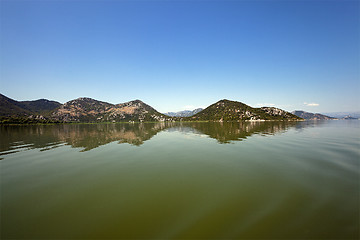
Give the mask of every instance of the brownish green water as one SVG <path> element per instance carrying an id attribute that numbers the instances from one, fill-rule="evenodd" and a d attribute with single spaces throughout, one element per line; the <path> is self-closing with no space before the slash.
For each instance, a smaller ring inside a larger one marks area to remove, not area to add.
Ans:
<path id="1" fill-rule="evenodd" d="M 359 239 L 360 135 L 360 121 L 290 122 L 242 123 L 107 124 L 34 126 L 0 126 L 1 208 L 1 239 L 254 239 Z"/>

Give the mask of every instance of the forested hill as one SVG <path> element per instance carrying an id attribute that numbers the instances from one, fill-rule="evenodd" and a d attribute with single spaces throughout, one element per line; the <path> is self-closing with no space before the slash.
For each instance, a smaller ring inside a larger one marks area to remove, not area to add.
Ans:
<path id="1" fill-rule="evenodd" d="M 200 112 L 191 117 L 192 120 L 199 120 L 206 121 L 210 120 L 215 121 L 227 121 L 250 120 L 300 120 L 302 119 L 290 113 L 280 109 L 272 107 L 253 108 L 243 103 L 224 99 L 217 102 L 211 105 Z"/>

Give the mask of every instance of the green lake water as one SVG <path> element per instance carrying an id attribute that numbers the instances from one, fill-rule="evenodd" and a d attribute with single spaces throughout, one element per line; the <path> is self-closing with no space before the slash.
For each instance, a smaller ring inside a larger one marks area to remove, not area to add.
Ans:
<path id="1" fill-rule="evenodd" d="M 359 239 L 360 147 L 360 120 L 343 121 L 291 122 L 203 123 L 90 124 L 25 126 L 0 126 L 0 163 L 1 239 Z"/>

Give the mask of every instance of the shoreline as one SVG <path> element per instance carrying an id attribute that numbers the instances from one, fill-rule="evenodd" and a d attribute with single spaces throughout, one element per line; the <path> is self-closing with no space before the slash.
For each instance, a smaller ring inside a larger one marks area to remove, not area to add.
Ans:
<path id="1" fill-rule="evenodd" d="M 303 119 L 293 120 L 267 120 L 261 119 L 259 120 L 247 120 L 225 121 L 215 121 L 211 120 L 187 121 L 156 121 L 134 122 L 71 122 L 49 123 L 0 123 L 0 126 L 26 126 L 53 125 L 85 125 L 106 124 L 138 124 L 159 123 L 169 124 L 174 123 L 240 123 L 242 122 L 253 123 L 260 122 L 258 123 L 265 122 L 294 122 L 327 121 L 332 121 L 336 120 L 341 121 L 339 120 L 349 121 L 345 119 L 326 119 L 322 120 L 318 119 L 310 120 Z M 351 119 L 354 120 L 360 120 L 360 119 Z"/>

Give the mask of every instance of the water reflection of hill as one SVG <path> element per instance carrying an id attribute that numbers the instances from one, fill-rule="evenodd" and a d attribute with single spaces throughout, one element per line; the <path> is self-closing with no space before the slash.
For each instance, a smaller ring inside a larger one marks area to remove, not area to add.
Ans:
<path id="1" fill-rule="evenodd" d="M 232 141 L 240 141 L 254 134 L 272 135 L 279 132 L 285 132 L 288 128 L 296 126 L 298 122 L 272 121 L 266 122 L 229 122 L 217 123 L 219 122 L 201 123 L 195 122 L 189 123 L 185 123 L 184 126 L 190 127 L 199 132 L 217 140 L 220 143 L 229 143 Z"/>
<path id="2" fill-rule="evenodd" d="M 90 150 L 97 147 L 111 142 L 118 141 L 121 143 L 127 143 L 138 146 L 142 144 L 167 127 L 165 123 L 142 123 L 138 124 L 107 124 L 85 125 L 75 125 L 75 128 L 73 128 L 69 135 L 63 137 L 65 141 L 74 147 L 83 147 L 85 151 Z"/>
<path id="3" fill-rule="evenodd" d="M 132 145 L 139 146 L 161 131 L 165 130 L 203 134 L 215 139 L 220 143 L 228 143 L 232 141 L 240 141 L 254 134 L 258 134 L 271 135 L 279 132 L 283 132 L 292 127 L 298 128 L 308 127 L 298 122 L 285 122 L 276 121 L 272 122 L 258 122 L 204 123 L 195 122 L 173 123 L 147 123 L 125 124 L 101 124 L 47 125 L 19 126 L 0 126 L 0 133 L 1 138 L 0 149 L 0 155 L 7 154 L 28 149 L 32 149 L 39 148 L 43 151 L 58 147 L 62 145 L 70 145 L 76 148 L 82 148 L 81 152 L 93 149 L 111 142 L 118 141 L 118 143 L 128 143 Z"/>
<path id="4" fill-rule="evenodd" d="M 100 124 L 46 125 L 18 126 L 2 126 L 0 132 L 1 138 L 0 151 L 4 154 L 26 149 L 40 148 L 43 150 L 47 150 L 63 144 L 71 145 L 73 147 L 83 148 L 83 151 L 87 151 L 108 143 L 116 141 L 120 143 L 127 143 L 138 146 L 155 135 L 160 131 L 167 127 L 165 123 L 148 123 L 144 124 Z"/>

